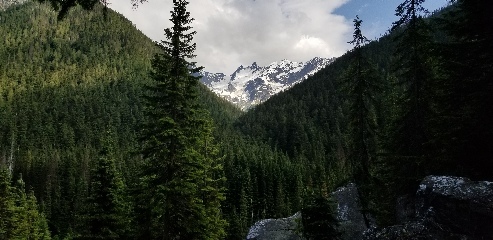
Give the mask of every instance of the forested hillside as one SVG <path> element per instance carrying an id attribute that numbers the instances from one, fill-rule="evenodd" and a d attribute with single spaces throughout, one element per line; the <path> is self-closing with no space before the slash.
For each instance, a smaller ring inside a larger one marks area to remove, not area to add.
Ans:
<path id="1" fill-rule="evenodd" d="M 461 1 L 426 18 L 420 1 L 406 1 L 399 6 L 397 13 L 401 18 L 394 23 L 391 33 L 375 41 L 365 41 L 360 20 L 355 18 L 355 42 L 361 37 L 360 44 L 311 78 L 287 91 L 277 95 L 240 117 L 235 126 L 245 134 L 268 142 L 271 146 L 287 153 L 289 158 L 310 167 L 309 172 L 315 176 L 324 176 L 319 180 L 331 189 L 348 181 L 360 182 L 364 207 L 376 217 L 380 225 L 392 224 L 395 220 L 394 211 L 397 197 L 414 193 L 420 180 L 427 175 L 436 174 L 465 176 L 480 180 L 491 180 L 493 146 L 491 141 L 493 121 L 491 103 L 493 94 L 491 69 L 492 59 L 491 29 L 480 22 L 490 19 L 484 11 L 484 5 L 492 6 L 489 2 L 476 3 Z"/>
<path id="2" fill-rule="evenodd" d="M 33 190 L 41 210 L 46 217 L 51 235 L 56 238 L 82 238 L 88 236 L 91 189 L 95 167 L 112 165 L 99 159 L 112 159 L 115 163 L 116 174 L 121 179 L 122 195 L 132 195 L 139 181 L 138 174 L 141 164 L 138 139 L 143 119 L 143 101 L 144 85 L 149 82 L 150 62 L 158 48 L 128 21 L 120 15 L 110 11 L 106 17 L 99 10 L 92 12 L 75 8 L 63 21 L 57 21 L 57 14 L 48 5 L 29 3 L 24 5 L 14 6 L 0 13 L 0 35 L 6 36 L 0 46 L 0 96 L 0 127 L 1 131 L 0 158 L 3 166 L 13 167 L 13 183 L 22 177 L 27 189 Z M 232 123 L 239 115 L 241 111 L 212 93 L 204 86 L 199 86 L 199 100 L 209 111 L 214 121 L 214 132 L 224 160 L 226 199 L 222 205 L 224 217 L 229 223 L 227 230 L 228 239 L 242 239 L 253 222 L 261 218 L 286 216 L 300 210 L 304 191 L 301 165 L 292 163 L 286 155 L 259 141 L 239 135 L 232 127 Z M 134 199 L 124 199 L 126 220 L 132 222 Z M 119 236 L 133 236 L 135 227 L 127 223 L 124 229 L 118 232 Z"/>
<path id="3" fill-rule="evenodd" d="M 492 31 L 485 22 L 490 22 L 489 2 L 458 1 L 457 5 L 427 19 L 402 11 L 390 34 L 370 43 L 365 42 L 359 19 L 355 19 L 354 49 L 312 77 L 244 114 L 200 85 L 198 90 L 199 101 L 210 113 L 213 120 L 215 144 L 219 147 L 218 157 L 222 161 L 225 180 L 222 187 L 225 197 L 221 204 L 222 218 L 228 222 L 225 228 L 226 239 L 244 239 L 249 226 L 258 219 L 285 217 L 301 210 L 314 197 L 324 197 L 338 186 L 350 181 L 358 182 L 365 211 L 373 214 L 381 226 L 392 224 L 395 219 L 393 213 L 396 197 L 416 191 L 418 181 L 428 174 L 460 175 L 480 180 L 491 180 L 493 138 L 492 127 Z M 111 239 L 134 239 L 151 230 L 139 217 L 144 216 L 141 192 L 143 161 L 146 157 L 141 154 L 142 130 L 147 109 L 143 97 L 147 93 L 153 70 L 151 59 L 161 50 L 122 16 L 109 10 L 106 16 L 101 12 L 102 6 L 96 5 L 96 11 L 84 11 L 78 7 L 73 7 L 63 20 L 57 20 L 57 14 L 48 4 L 26 3 L 0 12 L 0 66 L 0 143 L 1 181 L 0 230 L 9 229 L 6 239 L 42 236 L 46 239 L 92 239 L 97 237 Z M 111 212 L 102 212 L 95 208 L 105 200 L 97 187 L 108 186 L 113 198 Z M 405 1 L 400 9 L 420 8 Z M 35 224 L 38 228 L 29 230 L 28 224 Z M 97 229 L 103 223 L 109 229 Z"/>

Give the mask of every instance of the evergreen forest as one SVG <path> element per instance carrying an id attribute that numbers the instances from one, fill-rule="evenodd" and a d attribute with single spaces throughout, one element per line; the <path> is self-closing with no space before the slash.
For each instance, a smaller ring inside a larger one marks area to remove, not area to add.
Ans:
<path id="1" fill-rule="evenodd" d="M 40 1 L 9 6 L 0 12 L 0 164 L 0 239 L 245 239 L 250 226 L 260 219 L 288 217 L 300 211 L 333 221 L 331 214 L 319 214 L 330 204 L 329 193 L 350 182 L 358 184 L 363 213 L 374 216 L 379 226 L 394 225 L 396 198 L 415 192 L 421 179 L 428 175 L 451 175 L 493 181 L 493 34 L 493 2 L 486 0 L 456 0 L 444 9 L 431 13 L 422 7 L 423 0 L 403 0 L 396 8 L 396 19 L 389 32 L 378 40 L 370 41 L 364 36 L 364 20 L 355 15 L 353 39 L 347 39 L 353 48 L 334 62 L 303 82 L 246 112 L 218 97 L 197 81 L 201 63 L 194 63 L 193 18 L 186 10 L 187 1 L 175 0 L 171 17 L 174 27 L 164 31 L 162 42 L 153 42 L 121 15 L 94 1 Z M 310 230 L 317 231 L 317 225 L 312 224 Z"/>

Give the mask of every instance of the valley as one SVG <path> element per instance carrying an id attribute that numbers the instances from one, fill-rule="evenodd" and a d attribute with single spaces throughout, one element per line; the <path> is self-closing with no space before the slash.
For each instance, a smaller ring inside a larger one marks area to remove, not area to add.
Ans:
<path id="1" fill-rule="evenodd" d="M 351 226 L 351 222 L 344 221 L 334 200 L 341 202 L 337 189 L 351 189 L 349 201 L 359 201 L 358 220 L 362 229 L 367 231 L 370 219 L 375 228 L 368 231 L 378 240 L 377 233 L 404 238 L 407 230 L 393 231 L 395 225 L 403 223 L 401 214 L 418 199 L 429 196 L 431 200 L 417 207 L 425 213 L 430 205 L 438 212 L 471 219 L 481 216 L 481 226 L 486 226 L 493 218 L 484 208 L 490 204 L 487 200 L 470 208 L 459 201 L 469 188 L 481 202 L 492 182 L 493 156 L 493 87 L 493 34 L 490 26 L 492 2 L 460 0 L 432 14 L 425 14 L 419 3 L 403 1 L 391 32 L 371 42 L 364 37 L 366 23 L 357 17 L 353 21 L 352 49 L 338 58 L 315 57 L 305 63 L 283 60 L 263 66 L 240 66 L 231 75 L 205 72 L 184 58 L 193 55 L 193 39 L 182 34 L 194 29 L 178 28 L 165 31 L 166 42 L 155 43 L 122 15 L 95 2 L 82 0 L 61 6 L 59 0 L 49 0 L 0 6 L 0 150 L 0 239 L 246 239 L 250 226 L 264 219 L 282 219 L 297 215 L 304 229 L 294 231 L 308 239 L 339 236 L 338 222 Z M 491 232 L 484 228 L 470 231 L 455 223 L 447 223 L 440 236 L 448 232 L 467 239 L 489 239 Z M 187 23 L 186 1 L 176 0 L 176 20 Z M 406 216 L 412 222 L 404 227 L 423 226 L 432 216 L 416 216 L 412 213 Z M 452 197 L 447 195 L 454 185 L 463 188 Z M 403 9 L 419 10 L 409 16 Z M 460 209 L 460 216 L 448 209 Z M 69 11 L 60 19 L 62 8 Z M 325 223 L 323 230 L 315 227 Z"/>

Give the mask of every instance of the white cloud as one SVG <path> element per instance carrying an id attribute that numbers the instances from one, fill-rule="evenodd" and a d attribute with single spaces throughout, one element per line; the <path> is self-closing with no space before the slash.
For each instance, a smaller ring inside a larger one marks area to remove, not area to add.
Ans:
<path id="1" fill-rule="evenodd" d="M 346 43 L 350 37 L 351 25 L 344 17 L 335 15 L 331 12 L 349 0 L 194 0 L 189 4 L 188 9 L 195 20 L 192 25 L 197 34 L 193 41 L 197 43 L 196 60 L 199 65 L 206 67 L 206 71 L 230 74 L 240 65 L 248 65 L 255 61 L 260 65 L 265 65 L 277 60 L 286 59 L 297 61 L 305 61 L 315 57 L 331 57 L 338 56 L 345 52 L 349 47 Z M 132 11 L 130 2 L 114 0 L 110 7 L 126 16 L 130 20 L 150 38 L 157 41 L 164 38 L 163 29 L 171 26 L 169 20 L 172 7 L 172 1 L 166 0 L 150 0 Z"/>
<path id="2" fill-rule="evenodd" d="M 294 49 L 294 50 L 301 51 L 309 52 L 310 51 L 318 51 L 323 55 L 330 55 L 330 51 L 329 47 L 325 41 L 319 38 L 315 37 L 308 36 L 304 35 L 306 36 L 302 36 L 300 40 L 295 44 Z"/>

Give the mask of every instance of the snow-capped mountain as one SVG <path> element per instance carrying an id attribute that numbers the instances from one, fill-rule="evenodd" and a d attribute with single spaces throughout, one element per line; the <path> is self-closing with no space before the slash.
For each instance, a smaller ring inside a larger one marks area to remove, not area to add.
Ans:
<path id="1" fill-rule="evenodd" d="M 335 59 L 320 58 L 316 57 L 305 63 L 301 62 L 294 62 L 287 60 L 283 60 L 279 62 L 274 62 L 267 66 L 263 67 L 258 66 L 255 62 L 251 65 L 246 67 L 241 66 L 232 74 L 228 76 L 222 73 L 217 73 L 201 72 L 202 77 L 201 82 L 207 86 L 218 95 L 235 104 L 244 110 L 263 102 L 275 94 L 287 89 L 304 80 L 329 64 Z"/>

